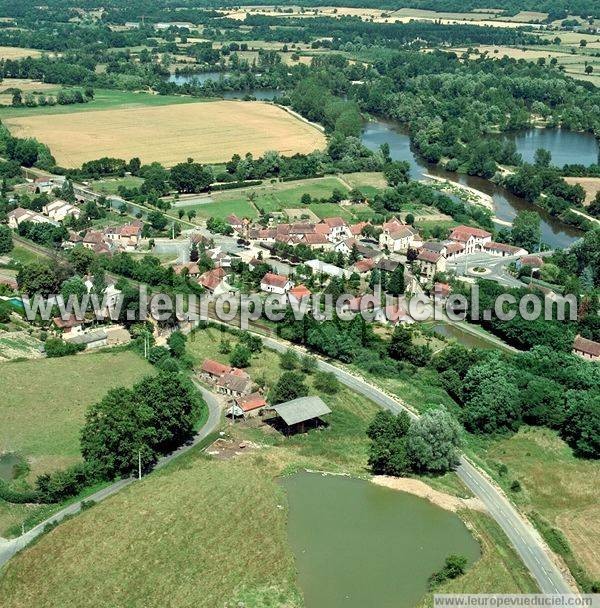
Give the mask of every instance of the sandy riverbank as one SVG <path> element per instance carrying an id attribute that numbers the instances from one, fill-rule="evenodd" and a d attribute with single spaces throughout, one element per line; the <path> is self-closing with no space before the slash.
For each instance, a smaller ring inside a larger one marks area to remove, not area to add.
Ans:
<path id="1" fill-rule="evenodd" d="M 450 495 L 439 491 L 432 488 L 422 481 L 417 479 L 409 478 L 399 478 L 384 476 L 376 476 L 372 478 L 372 482 L 378 485 L 405 492 L 424 498 L 436 505 L 447 510 L 455 512 L 461 509 L 467 508 L 482 511 L 487 511 L 480 499 L 474 497 L 466 499 Z"/>

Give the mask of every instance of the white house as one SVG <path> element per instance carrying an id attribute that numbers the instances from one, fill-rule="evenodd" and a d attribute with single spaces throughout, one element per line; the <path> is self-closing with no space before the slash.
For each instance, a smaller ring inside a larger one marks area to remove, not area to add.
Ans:
<path id="1" fill-rule="evenodd" d="M 285 294 L 293 288 L 294 284 L 288 277 L 272 273 L 266 273 L 261 281 L 261 290 L 268 293 L 273 293 L 281 295 Z"/>
<path id="2" fill-rule="evenodd" d="M 49 223 L 54 225 L 58 225 L 56 222 L 34 211 L 18 207 L 7 214 L 8 222 L 9 227 L 16 230 L 22 222 L 27 221 L 35 223 Z"/>
<path id="3" fill-rule="evenodd" d="M 78 220 L 82 212 L 79 208 L 61 199 L 56 199 L 43 207 L 43 213 L 53 220 L 59 222 L 63 221 L 66 217 L 71 216 Z"/>
<path id="4" fill-rule="evenodd" d="M 450 240 L 463 245 L 464 249 L 461 253 L 469 254 L 483 250 L 484 245 L 491 242 L 492 236 L 489 232 L 484 230 L 463 225 L 455 227 L 449 237 Z"/>
<path id="5" fill-rule="evenodd" d="M 401 252 L 405 253 L 410 248 L 419 247 L 422 243 L 421 238 L 413 227 L 404 224 L 396 218 L 393 219 L 383 224 L 381 233 L 379 239 L 379 244 L 382 249 L 386 248 L 391 252 Z"/>

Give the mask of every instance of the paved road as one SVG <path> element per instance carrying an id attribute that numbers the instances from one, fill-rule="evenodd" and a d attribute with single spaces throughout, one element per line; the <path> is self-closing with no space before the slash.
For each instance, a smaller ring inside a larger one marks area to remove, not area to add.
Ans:
<path id="1" fill-rule="evenodd" d="M 483 253 L 475 253 L 467 256 L 462 256 L 457 259 L 448 261 L 447 264 L 447 269 L 455 272 L 459 275 L 493 280 L 508 287 L 522 287 L 526 285 L 520 281 L 506 271 L 505 267 L 512 262 L 517 260 L 519 256 L 512 256 L 503 258 Z M 468 269 L 475 267 L 475 266 L 487 268 L 488 273 L 484 274 L 472 272 Z"/>
<path id="2" fill-rule="evenodd" d="M 25 547 L 43 532 L 46 525 L 59 522 L 67 516 L 76 514 L 80 511 L 82 503 L 81 500 L 66 507 L 33 528 L 20 537 L 6 541 L 0 541 L 0 568 L 17 552 Z M 213 432 L 219 427 L 221 416 L 221 407 L 214 395 L 202 387 L 196 384 L 208 406 L 209 416 L 205 424 L 194 437 L 192 441 L 170 454 L 160 459 L 154 469 L 159 469 L 191 449 Z M 122 479 L 99 491 L 87 497 L 85 501 L 99 502 L 115 494 L 124 488 L 135 482 L 136 478 Z"/>
<path id="3" fill-rule="evenodd" d="M 469 462 L 465 457 L 461 457 L 461 462 L 456 472 L 463 481 L 486 506 L 490 514 L 502 528 L 543 592 L 548 594 L 563 593 L 572 593 L 573 591 L 558 568 L 546 552 L 544 544 L 540 536 L 533 526 L 521 516 L 499 488 L 494 485 L 483 473 Z M 319 358 L 318 365 L 321 370 L 334 373 L 341 382 L 356 392 L 365 396 L 381 407 L 397 413 L 403 410 L 407 411 L 413 418 L 417 418 L 417 413 L 395 397 L 389 395 L 377 387 L 341 368 Z M 289 346 L 271 338 L 261 336 L 266 346 L 279 352 L 285 351 Z M 297 350 L 303 350 L 293 346 Z"/>

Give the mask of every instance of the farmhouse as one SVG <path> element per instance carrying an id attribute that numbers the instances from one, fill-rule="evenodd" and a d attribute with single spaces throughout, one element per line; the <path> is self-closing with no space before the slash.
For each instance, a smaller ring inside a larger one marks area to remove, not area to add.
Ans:
<path id="1" fill-rule="evenodd" d="M 214 294 L 223 291 L 223 285 L 226 274 L 225 270 L 223 268 L 219 267 L 204 273 L 198 277 L 198 283 L 208 291 Z"/>
<path id="2" fill-rule="evenodd" d="M 575 337 L 572 353 L 589 360 L 600 360 L 600 343 L 578 336 Z"/>
<path id="3" fill-rule="evenodd" d="M 272 407 L 284 424 L 284 430 L 285 434 L 292 434 L 298 432 L 303 432 L 307 426 L 318 427 L 321 417 L 331 413 L 330 408 L 317 396 L 310 397 L 304 397 L 276 405 Z"/>
<path id="4" fill-rule="evenodd" d="M 289 280 L 289 278 L 282 275 L 271 273 L 266 273 L 262 279 L 260 287 L 262 291 L 282 295 L 288 292 L 293 286 L 293 282 Z"/>
<path id="5" fill-rule="evenodd" d="M 235 416 L 243 416 L 244 418 L 248 418 L 256 416 L 262 413 L 268 404 L 261 393 L 254 393 L 241 397 L 236 400 L 236 404 L 226 412 L 230 415 L 235 411 Z"/>
<path id="6" fill-rule="evenodd" d="M 186 263 L 173 265 L 173 270 L 177 275 L 181 275 L 185 270 L 189 277 L 198 277 L 201 273 L 197 262 L 188 262 Z"/>
<path id="7" fill-rule="evenodd" d="M 220 376 L 216 382 L 217 389 L 220 393 L 239 398 L 250 393 L 252 382 L 250 377 L 247 373 L 240 369 L 232 368 L 232 370 Z"/>
<path id="8" fill-rule="evenodd" d="M 298 304 L 306 298 L 310 298 L 312 294 L 310 290 L 304 285 L 298 285 L 289 290 L 288 295 L 289 300 L 291 304 Z"/>
<path id="9" fill-rule="evenodd" d="M 206 359 L 203 363 L 200 372 L 203 379 L 211 381 L 216 381 L 224 375 L 231 372 L 232 368 L 230 366 L 222 364 L 216 361 L 210 359 Z"/>

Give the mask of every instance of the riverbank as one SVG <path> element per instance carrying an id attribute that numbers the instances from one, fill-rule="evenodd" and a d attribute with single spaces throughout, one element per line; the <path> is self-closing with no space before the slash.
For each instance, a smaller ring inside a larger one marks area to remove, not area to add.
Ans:
<path id="1" fill-rule="evenodd" d="M 449 511 L 456 512 L 462 509 L 470 509 L 484 512 L 488 511 L 480 499 L 475 497 L 469 498 L 463 498 L 451 495 L 434 489 L 424 482 L 418 479 L 408 478 L 398 478 L 379 475 L 373 477 L 371 481 L 377 485 L 412 494 L 428 500 L 437 506 Z"/>
<path id="2" fill-rule="evenodd" d="M 432 180 L 438 183 L 444 184 L 443 189 L 455 194 L 460 198 L 466 202 L 480 205 L 494 212 L 494 203 L 491 196 L 481 191 L 463 184 L 452 182 L 444 178 L 427 173 L 425 173 L 423 181 Z"/>

